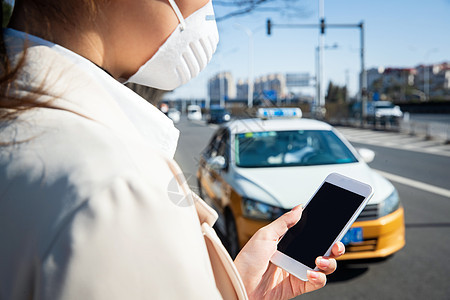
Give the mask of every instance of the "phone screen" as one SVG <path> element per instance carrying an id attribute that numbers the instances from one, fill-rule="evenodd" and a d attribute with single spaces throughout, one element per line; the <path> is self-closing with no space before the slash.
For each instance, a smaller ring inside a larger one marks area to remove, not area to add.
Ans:
<path id="1" fill-rule="evenodd" d="M 326 181 L 307 205 L 303 212 L 300 220 L 297 224 L 290 228 L 278 244 L 278 251 L 279 251 L 313 269 L 315 268 L 315 259 L 325 253 L 347 223 L 364 200 L 365 197 L 342 188 L 327 182 Z"/>

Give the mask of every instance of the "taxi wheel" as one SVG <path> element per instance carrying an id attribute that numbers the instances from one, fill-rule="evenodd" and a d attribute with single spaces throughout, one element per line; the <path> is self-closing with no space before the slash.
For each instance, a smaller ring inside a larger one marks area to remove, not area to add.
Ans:
<path id="1" fill-rule="evenodd" d="M 226 238 L 227 240 L 226 247 L 230 255 L 233 259 L 236 257 L 239 252 L 240 248 L 239 246 L 237 230 L 235 221 L 233 216 L 231 212 L 227 211 L 225 215 L 226 231 L 227 236 Z"/>

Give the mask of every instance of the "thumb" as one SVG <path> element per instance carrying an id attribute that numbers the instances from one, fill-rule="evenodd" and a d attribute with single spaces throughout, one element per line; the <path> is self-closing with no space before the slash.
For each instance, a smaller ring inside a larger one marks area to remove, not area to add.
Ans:
<path id="1" fill-rule="evenodd" d="M 259 230 L 264 234 L 265 238 L 268 239 L 277 241 L 285 234 L 288 229 L 296 224 L 300 220 L 303 210 L 301 205 L 298 205 L 288 212 L 284 214 L 280 217 L 271 223 Z"/>

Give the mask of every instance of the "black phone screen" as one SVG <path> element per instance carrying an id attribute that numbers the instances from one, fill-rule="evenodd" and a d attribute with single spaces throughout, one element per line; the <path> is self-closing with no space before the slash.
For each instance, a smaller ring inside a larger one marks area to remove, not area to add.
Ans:
<path id="1" fill-rule="evenodd" d="M 279 251 L 313 269 L 315 268 L 315 259 L 319 256 L 324 255 L 330 246 L 364 200 L 365 197 L 342 188 L 327 182 L 325 182 L 305 208 L 303 212 L 300 220 L 297 224 L 290 228 L 278 244 L 278 251 Z"/>

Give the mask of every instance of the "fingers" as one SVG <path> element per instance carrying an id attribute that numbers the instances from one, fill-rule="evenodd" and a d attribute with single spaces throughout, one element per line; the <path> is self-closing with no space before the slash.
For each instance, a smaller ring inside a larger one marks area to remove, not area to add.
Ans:
<path id="1" fill-rule="evenodd" d="M 328 275 L 332 273 L 336 270 L 337 266 L 337 263 L 335 259 L 331 258 L 322 257 L 318 257 L 316 260 L 316 265 L 324 274 Z"/>
<path id="2" fill-rule="evenodd" d="M 290 212 L 286 213 L 268 225 L 264 227 L 257 232 L 258 235 L 264 235 L 264 239 L 268 239 L 278 241 L 279 238 L 285 234 L 288 229 L 296 224 L 300 219 L 302 212 L 302 206 L 301 205 L 294 207 Z"/>
<path id="3" fill-rule="evenodd" d="M 332 258 L 336 258 L 344 254 L 345 252 L 345 247 L 343 243 L 341 242 L 337 242 L 337 243 L 333 245 L 330 256 Z"/>
<path id="4" fill-rule="evenodd" d="M 325 274 L 321 272 L 311 271 L 307 271 L 308 283 L 308 285 L 312 285 L 307 287 L 307 291 L 305 292 L 308 292 L 322 288 L 324 286 L 325 286 L 327 280 Z"/>
<path id="5" fill-rule="evenodd" d="M 345 252 L 345 246 L 340 242 L 337 243 L 333 245 L 330 257 L 323 257 L 321 256 L 316 259 L 316 264 L 318 268 L 324 272 L 324 274 L 328 275 L 332 273 L 336 270 L 337 266 L 337 262 L 334 258 L 338 257 L 344 254 Z"/>

